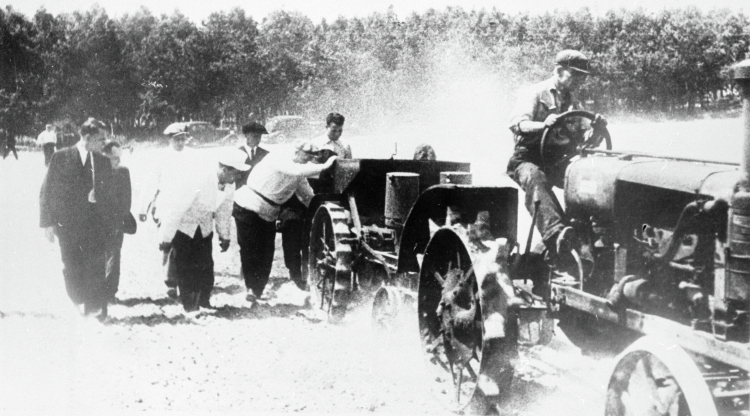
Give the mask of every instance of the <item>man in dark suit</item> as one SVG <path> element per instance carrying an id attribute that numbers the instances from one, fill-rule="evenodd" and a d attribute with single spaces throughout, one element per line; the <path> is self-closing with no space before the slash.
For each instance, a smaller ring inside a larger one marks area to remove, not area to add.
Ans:
<path id="1" fill-rule="evenodd" d="M 84 315 L 97 315 L 100 320 L 107 317 L 107 302 L 105 292 L 105 273 L 106 265 L 105 248 L 114 234 L 118 213 L 115 207 L 115 198 L 111 165 L 109 159 L 99 153 L 104 143 L 106 134 L 105 125 L 96 119 L 90 118 L 79 127 L 80 140 L 73 146 L 65 148 L 53 154 L 40 192 L 40 225 L 51 243 L 58 237 L 64 267 L 63 272 L 67 293 L 75 305 L 84 305 Z"/>
<path id="2" fill-rule="evenodd" d="M 132 191 L 129 169 L 121 164 L 121 145 L 116 141 L 111 141 L 104 146 L 102 152 L 110 160 L 113 171 L 113 182 L 116 198 L 116 208 L 120 216 L 115 228 L 115 234 L 110 240 L 106 252 L 105 295 L 108 301 L 115 301 L 115 296 L 119 288 L 121 252 L 125 233 L 134 234 L 137 226 L 131 213 Z"/>
<path id="3" fill-rule="evenodd" d="M 250 170 L 243 173 L 240 179 L 236 184 L 237 188 L 246 184 L 249 175 L 253 167 L 265 157 L 269 152 L 259 146 L 263 134 L 268 134 L 268 132 L 262 124 L 256 122 L 252 122 L 242 127 L 242 137 L 246 141 L 238 148 L 248 155 L 245 163 L 251 166 Z"/>

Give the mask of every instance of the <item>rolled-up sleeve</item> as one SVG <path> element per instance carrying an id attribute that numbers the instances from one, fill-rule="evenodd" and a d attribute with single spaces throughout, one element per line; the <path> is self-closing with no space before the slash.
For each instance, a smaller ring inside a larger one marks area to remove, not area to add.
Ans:
<path id="1" fill-rule="evenodd" d="M 314 196 L 314 192 L 312 188 L 309 184 L 306 178 L 301 178 L 298 183 L 295 192 L 298 198 L 305 206 L 309 206 L 311 201 Z"/>
<path id="2" fill-rule="evenodd" d="M 520 93 L 513 109 L 509 123 L 509 128 L 514 134 L 519 135 L 520 131 L 517 125 L 522 121 L 529 120 L 533 120 L 534 115 L 539 101 L 538 96 L 531 87 L 526 87 Z"/>

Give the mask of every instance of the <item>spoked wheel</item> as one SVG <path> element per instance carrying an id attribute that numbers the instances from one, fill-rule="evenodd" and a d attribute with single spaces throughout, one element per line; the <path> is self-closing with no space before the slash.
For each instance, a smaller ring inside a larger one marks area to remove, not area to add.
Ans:
<path id="1" fill-rule="evenodd" d="M 512 370 L 501 339 L 484 340 L 482 310 L 477 282 L 469 253 L 461 239 L 452 230 L 444 228 L 435 233 L 426 250 L 420 273 L 418 300 L 419 327 L 423 350 L 431 376 L 432 390 L 452 410 L 458 412 L 466 410 L 471 413 L 484 414 L 492 411 L 499 396 L 509 387 Z"/>
<path id="2" fill-rule="evenodd" d="M 347 223 L 347 216 L 342 207 L 332 203 L 326 203 L 318 209 L 313 219 L 310 232 L 310 241 L 308 257 L 308 286 L 310 290 L 312 307 L 323 311 L 331 322 L 340 321 L 345 315 L 351 292 L 351 272 L 350 268 L 352 257 L 351 247 L 346 241 L 353 237 Z"/>
<path id="3" fill-rule="evenodd" d="M 714 402 L 701 373 L 689 355 L 681 348 L 670 342 L 662 342 L 652 337 L 645 337 L 638 340 L 618 357 L 618 361 L 609 382 L 605 412 L 605 416 L 717 416 L 717 411 Z"/>

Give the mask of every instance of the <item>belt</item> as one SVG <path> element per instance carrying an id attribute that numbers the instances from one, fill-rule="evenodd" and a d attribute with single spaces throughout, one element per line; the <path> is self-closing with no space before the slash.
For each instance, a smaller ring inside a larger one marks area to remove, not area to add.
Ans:
<path id="1" fill-rule="evenodd" d="M 282 205 L 280 204 L 275 202 L 267 197 L 256 190 L 248 186 L 248 188 L 261 198 L 263 200 L 267 203 L 275 207 L 279 207 Z"/>

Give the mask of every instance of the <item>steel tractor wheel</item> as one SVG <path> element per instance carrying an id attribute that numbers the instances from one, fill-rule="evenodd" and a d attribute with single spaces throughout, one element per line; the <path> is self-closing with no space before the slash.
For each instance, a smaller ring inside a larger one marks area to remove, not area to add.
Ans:
<path id="1" fill-rule="evenodd" d="M 493 305 L 489 305 L 482 299 L 469 252 L 461 238 L 451 228 L 442 228 L 434 234 L 425 252 L 420 273 L 418 296 L 418 309 L 420 337 L 430 376 L 431 387 L 436 396 L 455 412 L 468 412 L 474 414 L 493 413 L 502 396 L 508 393 L 513 372 L 511 361 L 516 351 L 516 339 L 511 336 L 501 337 L 488 335 L 487 319 L 483 314 L 483 310 L 491 310 Z M 508 319 L 505 331 L 517 333 L 516 319 Z"/>
<path id="2" fill-rule="evenodd" d="M 308 286 L 310 290 L 312 307 L 324 312 L 330 322 L 339 322 L 345 315 L 351 292 L 351 274 L 352 251 L 350 246 L 347 242 L 353 237 L 348 226 L 348 217 L 344 209 L 333 203 L 327 203 L 318 208 L 311 225 L 308 261 Z"/>
<path id="3" fill-rule="evenodd" d="M 699 369 L 691 358 L 683 349 L 671 342 L 660 341 L 652 337 L 644 337 L 637 341 L 621 354 L 609 381 L 605 411 L 605 416 L 638 416 L 642 415 L 679 416 L 714 416 L 718 414 L 711 394 Z"/>

